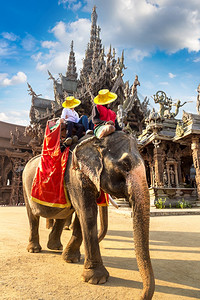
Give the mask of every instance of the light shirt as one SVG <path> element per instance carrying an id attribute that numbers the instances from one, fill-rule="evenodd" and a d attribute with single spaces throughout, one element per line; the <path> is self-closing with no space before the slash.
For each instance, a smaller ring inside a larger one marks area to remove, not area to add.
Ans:
<path id="1" fill-rule="evenodd" d="M 65 121 L 70 121 L 75 123 L 79 123 L 78 122 L 80 119 L 78 113 L 74 110 L 67 108 L 63 108 L 61 116 L 61 118 L 67 120 Z M 67 119 L 66 117 L 67 115 Z"/>

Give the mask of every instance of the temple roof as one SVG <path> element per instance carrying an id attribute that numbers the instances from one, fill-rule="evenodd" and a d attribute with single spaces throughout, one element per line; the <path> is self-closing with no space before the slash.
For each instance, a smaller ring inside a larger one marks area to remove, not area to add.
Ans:
<path id="1" fill-rule="evenodd" d="M 33 99 L 33 104 L 36 109 L 46 110 L 47 106 L 50 110 L 51 109 L 52 103 L 56 102 L 54 100 L 50 100 L 43 98 L 39 97 L 41 98 L 38 97 Z"/>
<path id="2" fill-rule="evenodd" d="M 18 125 L 1 121 L 0 122 L 0 148 L 4 149 L 23 148 L 27 148 L 27 144 L 29 143 L 30 139 L 30 137 L 24 136 L 24 134 L 26 126 Z"/>
<path id="3" fill-rule="evenodd" d="M 180 120 L 173 119 L 169 119 L 165 118 L 167 119 L 159 120 L 159 122 L 156 122 L 156 120 L 151 120 L 146 126 L 146 128 L 138 138 L 139 141 L 141 146 L 144 147 L 149 144 L 156 140 L 159 140 L 172 141 L 173 139 L 176 135 L 176 130 L 177 124 Z"/>
<path id="4" fill-rule="evenodd" d="M 176 141 L 189 141 L 192 137 L 193 136 L 197 135 L 200 136 L 200 115 L 190 113 L 186 113 L 184 110 L 183 113 L 182 120 L 178 126 L 179 126 L 176 131 L 176 135 L 174 139 Z"/>
<path id="5" fill-rule="evenodd" d="M 26 127 L 27 126 L 18 125 L 14 124 L 1 121 L 0 122 L 0 138 L 9 138 L 10 140 L 10 131 L 15 131 L 17 127 L 18 128 L 20 132 L 24 132 L 24 131 Z"/>

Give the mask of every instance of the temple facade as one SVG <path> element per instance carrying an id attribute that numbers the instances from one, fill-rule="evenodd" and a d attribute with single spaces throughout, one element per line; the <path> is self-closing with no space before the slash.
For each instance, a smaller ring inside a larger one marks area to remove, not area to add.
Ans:
<path id="1" fill-rule="evenodd" d="M 42 94 L 37 94 L 28 82 L 28 92 L 31 97 L 30 120 L 30 125 L 26 127 L 0 122 L 1 131 L 0 140 L 0 203 L 7 205 L 23 204 L 21 176 L 25 163 L 33 156 L 41 153 L 45 128 L 48 120 L 60 117 L 63 103 L 68 95 L 72 95 L 81 100 L 81 105 L 76 108 L 79 115 L 86 114 L 90 119 L 94 98 L 100 89 L 108 89 L 118 95 L 117 101 L 112 102 L 111 107 L 116 113 L 119 124 L 127 132 L 136 136 L 141 154 L 145 162 L 147 178 L 151 199 L 151 206 L 159 199 L 165 200 L 166 206 L 176 206 L 179 201 L 187 201 L 192 205 L 199 205 L 200 195 L 200 145 L 199 141 L 200 135 L 200 84 L 197 89 L 198 93 L 197 100 L 197 114 L 191 114 L 184 112 L 181 120 L 176 118 L 180 109 L 185 103 L 178 101 L 174 105 L 171 98 L 167 97 L 166 92 L 158 91 L 154 96 L 154 101 L 159 104 L 159 112 L 149 110 L 149 101 L 147 97 L 141 100 L 138 96 L 137 89 L 140 84 L 137 74 L 133 79 L 131 84 L 123 79 L 125 69 L 124 52 L 121 53 L 120 57 L 116 57 L 115 49 L 110 46 L 107 55 L 100 39 L 100 28 L 97 24 L 97 18 L 96 7 L 94 7 L 91 16 L 91 23 L 90 38 L 86 50 L 79 76 L 76 67 L 76 63 L 73 40 L 71 44 L 68 62 L 65 74 L 59 74 L 56 79 L 48 69 L 48 79 L 53 81 L 54 99 L 50 100 L 42 98 Z M 171 107 L 175 106 L 174 112 Z"/>
<path id="2" fill-rule="evenodd" d="M 26 163 L 32 156 L 32 150 L 29 144 L 30 138 L 24 135 L 25 131 L 25 127 L 0 121 L 0 205 L 21 205 L 24 203 L 22 191 L 22 172 L 24 167 Z"/>
<path id="3" fill-rule="evenodd" d="M 200 174 L 199 167 L 200 151 L 199 153 L 200 146 L 199 142 L 200 134 L 200 115 L 187 113 L 183 111 L 182 120 L 176 119 L 180 107 L 186 103 L 181 104 L 179 99 L 175 105 L 175 112 L 172 112 L 172 99 L 167 97 L 164 91 L 158 91 L 154 97 L 154 101 L 160 105 L 160 109 L 158 113 L 153 109 L 146 120 L 146 128 L 138 138 L 139 145 L 141 154 L 145 162 L 147 177 L 150 193 L 151 201 L 151 205 L 153 205 L 160 199 L 164 200 L 166 206 L 176 206 L 181 201 L 187 202 L 191 206 L 200 204 Z"/>
<path id="4" fill-rule="evenodd" d="M 112 104 L 112 108 L 117 114 L 120 125 L 128 130 L 139 134 L 145 126 L 144 121 L 149 114 L 147 97 L 140 102 L 137 93 L 137 86 L 140 85 L 137 74 L 130 86 L 128 81 L 124 82 L 123 77 L 123 72 L 125 68 L 124 61 L 124 52 L 122 52 L 120 57 L 116 57 L 115 49 L 110 47 L 106 55 L 100 37 L 100 28 L 97 24 L 97 18 L 96 7 L 94 7 L 91 16 L 91 23 L 90 38 L 86 50 L 82 68 L 78 77 L 73 40 L 71 43 L 68 62 L 65 74 L 58 74 L 58 78 L 55 78 L 48 69 L 48 79 L 53 81 L 54 99 L 51 100 L 43 98 L 41 94 L 37 94 L 28 82 L 28 92 L 31 97 L 30 120 L 30 125 L 26 127 L 0 122 L 1 133 L 0 136 L 1 147 L 0 160 L 0 203 L 4 205 L 13 205 L 23 203 L 21 175 L 25 164 L 31 157 L 40 153 L 41 151 L 46 124 L 49 119 L 60 117 L 62 109 L 62 104 L 67 95 L 72 95 L 81 100 L 81 104 L 77 109 L 79 115 L 85 114 L 90 117 L 93 106 L 93 98 L 97 95 L 99 90 L 107 88 L 118 95 L 118 99 Z"/>
<path id="5" fill-rule="evenodd" d="M 30 113 L 30 124 L 25 131 L 31 138 L 31 144 L 34 154 L 40 153 L 41 149 L 42 139 L 47 120 L 60 117 L 62 109 L 62 104 L 66 97 L 72 95 L 81 100 L 81 105 L 77 107 L 77 111 L 80 115 L 84 114 L 90 117 L 93 106 L 93 98 L 97 95 L 99 90 L 104 89 L 108 89 L 118 95 L 117 100 L 113 102 L 111 108 L 117 113 L 118 121 L 123 128 L 128 124 L 128 128 L 134 132 L 141 133 L 145 125 L 144 121 L 149 113 L 147 98 L 140 100 L 137 93 L 137 87 L 140 83 L 137 76 L 133 79 L 131 86 L 128 81 L 124 82 L 123 77 L 123 73 L 126 68 L 124 61 L 124 52 L 122 52 L 120 57 L 116 57 L 115 49 L 110 47 L 106 55 L 101 41 L 100 34 L 100 28 L 97 24 L 97 18 L 96 7 L 94 7 L 91 16 L 91 22 L 90 39 L 88 43 L 83 61 L 83 65 L 79 77 L 77 73 L 73 40 L 72 40 L 66 74 L 60 74 L 56 80 L 49 69 L 48 71 L 49 79 L 53 81 L 54 96 L 53 100 L 44 99 L 39 95 L 35 93 L 30 84 L 28 84 L 28 91 L 32 98 Z"/>

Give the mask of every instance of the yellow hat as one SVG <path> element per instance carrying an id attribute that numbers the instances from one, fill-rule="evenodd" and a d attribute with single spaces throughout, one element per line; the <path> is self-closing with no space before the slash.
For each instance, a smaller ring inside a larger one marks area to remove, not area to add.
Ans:
<path id="1" fill-rule="evenodd" d="M 70 96 L 66 98 L 66 99 L 62 104 L 63 107 L 66 108 L 73 108 L 79 105 L 80 105 L 81 101 L 77 99 L 76 100 L 74 96 Z"/>
<path id="2" fill-rule="evenodd" d="M 97 96 L 94 99 L 94 103 L 97 104 L 101 105 L 105 105 L 114 101 L 115 99 L 116 101 L 117 96 L 116 94 L 111 92 L 107 89 L 103 89 L 99 91 Z"/>

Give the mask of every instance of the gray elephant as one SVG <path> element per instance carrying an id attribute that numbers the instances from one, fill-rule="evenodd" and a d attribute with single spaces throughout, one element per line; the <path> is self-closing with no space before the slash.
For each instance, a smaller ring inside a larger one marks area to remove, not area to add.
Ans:
<path id="1" fill-rule="evenodd" d="M 99 206 L 100 225 L 100 227 L 98 235 L 98 242 L 100 243 L 104 238 L 107 232 L 108 226 L 108 210 L 107 206 Z M 72 214 L 65 219 L 65 223 L 64 224 L 63 229 L 68 230 L 73 229 Z M 46 222 L 46 227 L 47 229 L 51 229 L 53 227 L 54 223 L 54 219 L 48 219 L 47 217 Z M 62 245 L 61 245 L 58 250 L 62 250 Z"/>
<path id="2" fill-rule="evenodd" d="M 75 210 L 76 214 L 73 226 L 72 236 L 62 255 L 66 262 L 76 262 L 80 260 L 80 247 L 83 238 L 85 250 L 85 256 L 84 267 L 82 275 L 82 280 L 93 284 L 101 284 L 107 281 L 109 274 L 103 264 L 100 252 L 97 233 L 97 207 L 96 200 L 101 189 L 112 196 L 120 198 L 126 198 L 132 207 L 133 215 L 133 225 L 136 256 L 138 266 L 143 282 L 143 290 L 141 299 L 151 299 L 153 295 L 155 287 L 154 278 L 149 251 L 149 217 L 150 206 L 149 195 L 144 164 L 137 148 L 136 140 L 122 131 L 118 131 L 102 139 L 98 139 L 94 136 L 89 138 L 83 138 L 70 154 L 65 175 L 65 182 L 67 187 L 68 195 L 74 209 L 52 207 L 44 206 L 31 201 L 31 188 L 33 180 L 40 157 L 36 157 L 30 160 L 26 166 L 23 173 L 23 185 L 25 201 L 29 218 L 30 228 L 30 232 L 29 243 L 27 249 L 30 252 L 37 252 L 41 251 L 38 232 L 39 217 L 41 217 L 57 219 L 49 236 L 48 247 L 54 249 L 61 248 L 60 237 L 66 217 L 70 215 Z"/>

